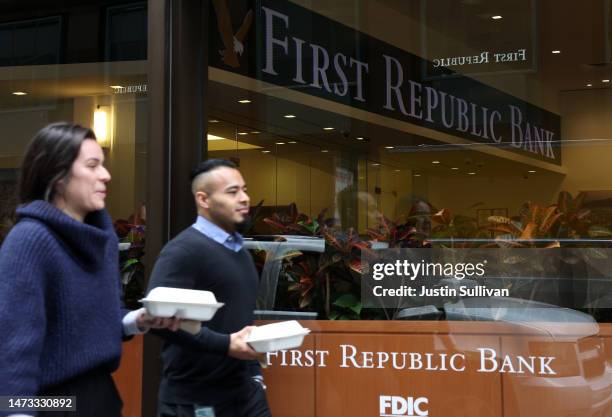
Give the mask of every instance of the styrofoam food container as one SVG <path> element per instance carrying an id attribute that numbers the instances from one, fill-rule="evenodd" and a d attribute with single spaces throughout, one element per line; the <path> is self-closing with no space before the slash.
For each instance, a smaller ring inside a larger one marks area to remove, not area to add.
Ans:
<path id="1" fill-rule="evenodd" d="M 211 319 L 219 308 L 225 303 L 218 303 L 213 293 L 209 291 L 194 290 L 178 288 L 162 287 L 156 287 L 150 291 L 146 298 L 140 300 L 151 315 L 158 317 L 170 317 L 174 316 L 185 319 L 201 321 L 207 321 Z"/>
<path id="2" fill-rule="evenodd" d="M 258 326 L 253 329 L 246 341 L 256 352 L 271 352 L 279 350 L 296 348 L 302 345 L 304 338 L 311 331 L 303 327 L 295 320 L 290 320 L 266 325 Z"/>

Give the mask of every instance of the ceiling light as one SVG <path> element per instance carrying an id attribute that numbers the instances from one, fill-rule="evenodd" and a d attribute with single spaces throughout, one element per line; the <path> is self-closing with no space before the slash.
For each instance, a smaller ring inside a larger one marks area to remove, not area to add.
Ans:
<path id="1" fill-rule="evenodd" d="M 592 85 L 593 84 L 589 83 L 585 85 L 588 87 L 592 87 Z"/>
<path id="2" fill-rule="evenodd" d="M 378 166 L 381 164 L 377 163 L 373 163 L 370 165 L 374 166 Z"/>
<path id="3" fill-rule="evenodd" d="M 120 89 L 124 88 L 123 86 L 119 85 L 112 85 L 108 87 L 115 89 Z"/>
<path id="4" fill-rule="evenodd" d="M 291 120 L 291 118 L 295 118 L 296 116 L 292 114 L 288 114 L 283 116 L 286 118 L 290 118 Z"/>
<path id="5" fill-rule="evenodd" d="M 104 106 L 98 105 L 96 110 L 94 112 L 94 122 L 93 129 L 97 140 L 101 147 L 106 148 L 110 147 L 110 136 L 108 135 L 109 127 L 109 117 L 108 106 Z"/>
<path id="6" fill-rule="evenodd" d="M 355 139 L 361 141 L 365 139 L 362 137 L 358 137 Z"/>
<path id="7" fill-rule="evenodd" d="M 528 173 L 536 173 L 536 171 L 534 170 L 529 170 Z"/>
<path id="8" fill-rule="evenodd" d="M 249 133 L 254 134 L 259 134 L 262 132 L 258 131 L 252 131 Z"/>
<path id="9" fill-rule="evenodd" d="M 495 15 L 491 17 L 493 20 L 498 20 L 504 18 L 500 15 Z"/>
<path id="10" fill-rule="evenodd" d="M 457 167 L 451 167 L 451 170 L 459 170 L 459 168 Z"/>
<path id="11" fill-rule="evenodd" d="M 420 174 L 416 173 L 418 174 L 413 174 L 414 177 L 419 177 L 422 175 Z"/>
<path id="12" fill-rule="evenodd" d="M 559 50 L 554 50 L 553 49 L 552 54 L 559 54 L 562 52 Z"/>
<path id="13" fill-rule="evenodd" d="M 474 175 L 477 173 L 473 172 L 468 172 L 468 175 Z"/>
<path id="14" fill-rule="evenodd" d="M 323 130 L 328 130 L 326 131 L 333 130 L 335 129 L 332 127 L 324 127 Z"/>
<path id="15" fill-rule="evenodd" d="M 265 153 L 269 153 L 272 151 L 268 150 L 263 150 L 260 152 Z"/>
<path id="16" fill-rule="evenodd" d="M 327 153 L 330 151 L 326 150 L 321 150 L 322 153 Z"/>
<path id="17" fill-rule="evenodd" d="M 238 103 L 242 104 L 246 104 L 251 103 L 251 100 L 245 99 L 240 99 L 242 100 L 238 100 Z"/>
<path id="18" fill-rule="evenodd" d="M 298 142 L 294 141 L 290 141 L 287 143 L 291 144 L 295 144 Z"/>
<path id="19" fill-rule="evenodd" d="M 237 146 L 241 150 L 253 149 L 257 149 L 261 150 L 264 149 L 263 147 L 238 141 L 234 138 L 231 139 L 215 135 L 209 133 L 207 135 L 208 147 L 209 151 L 235 151 Z"/>
<path id="20" fill-rule="evenodd" d="M 279 145 L 283 145 L 286 143 L 284 142 L 277 142 L 274 144 Z"/>
<path id="21" fill-rule="evenodd" d="M 440 161 L 436 160 L 432 161 L 432 164 L 440 164 Z"/>
<path id="22" fill-rule="evenodd" d="M 608 83 L 611 81 L 608 79 L 603 79 L 602 82 L 604 83 Z"/>
<path id="23" fill-rule="evenodd" d="M 12 93 L 13 95 L 22 96 L 27 95 L 27 93 L 25 92 L 19 91 L 14 92 Z"/>
<path id="24" fill-rule="evenodd" d="M 209 119 L 209 123 L 219 123 L 219 120 L 215 119 Z"/>
<path id="25" fill-rule="evenodd" d="M 243 135 L 241 136 L 247 135 L 247 132 L 238 132 L 238 135 Z"/>
<path id="26" fill-rule="evenodd" d="M 400 170 L 399 169 L 395 169 L 394 172 L 400 172 Z"/>
<path id="27" fill-rule="evenodd" d="M 385 149 L 394 149 L 394 146 L 385 146 Z"/>

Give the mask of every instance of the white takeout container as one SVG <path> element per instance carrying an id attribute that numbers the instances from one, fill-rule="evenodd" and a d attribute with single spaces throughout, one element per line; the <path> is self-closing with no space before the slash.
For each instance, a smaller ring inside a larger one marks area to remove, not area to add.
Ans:
<path id="1" fill-rule="evenodd" d="M 209 291 L 194 290 L 178 288 L 160 287 L 156 287 L 150 291 L 146 298 L 140 300 L 151 315 L 158 317 L 170 317 L 175 316 L 184 319 L 200 321 L 207 321 L 211 319 L 219 308 L 225 303 L 218 303 L 213 293 Z"/>
<path id="2" fill-rule="evenodd" d="M 304 338 L 311 331 L 303 327 L 295 320 L 290 320 L 266 325 L 258 326 L 253 329 L 246 341 L 255 351 L 260 353 L 267 352 L 271 352 L 279 350 L 296 348 L 302 345 Z"/>

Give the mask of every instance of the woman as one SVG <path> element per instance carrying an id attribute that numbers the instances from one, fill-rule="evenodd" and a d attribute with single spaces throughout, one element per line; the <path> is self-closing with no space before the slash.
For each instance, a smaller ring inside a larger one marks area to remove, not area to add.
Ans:
<path id="1" fill-rule="evenodd" d="M 104 209 L 107 186 L 111 176 L 104 166 L 104 154 L 91 129 L 66 123 L 55 123 L 44 128 L 35 135 L 28 147 L 22 165 L 19 188 L 20 205 L 16 212 L 17 222 L 4 241 L 0 254 L 0 395 L 77 396 L 76 412 L 66 412 L 66 416 L 120 416 L 122 403 L 110 375 L 119 365 L 122 338 L 155 327 L 178 328 L 179 320 L 152 318 L 144 309 L 129 312 L 121 308 L 118 262 L 118 244 L 109 215 Z M 15 409 L 14 413 L 0 411 L 0 415 L 35 415 Z M 56 417 L 64 414 L 51 412 Z"/>

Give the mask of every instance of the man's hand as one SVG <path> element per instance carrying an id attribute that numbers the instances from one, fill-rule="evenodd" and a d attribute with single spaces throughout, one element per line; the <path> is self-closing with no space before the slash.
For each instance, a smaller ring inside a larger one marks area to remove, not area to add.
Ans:
<path id="1" fill-rule="evenodd" d="M 176 317 L 171 317 L 165 318 L 159 317 L 155 317 L 149 314 L 147 310 L 143 306 L 139 311 L 136 321 L 137 325 L 141 330 L 145 331 L 152 328 L 161 329 L 167 329 L 173 331 L 178 330 L 181 323 L 181 319 Z"/>
<path id="2" fill-rule="evenodd" d="M 248 360 L 254 360 L 258 359 L 259 354 L 252 349 L 246 342 L 246 340 L 251 332 L 254 328 L 254 326 L 246 326 L 241 330 L 237 332 L 230 335 L 230 343 L 228 353 L 228 355 L 232 357 L 237 359 Z"/>

